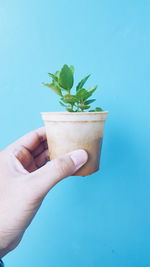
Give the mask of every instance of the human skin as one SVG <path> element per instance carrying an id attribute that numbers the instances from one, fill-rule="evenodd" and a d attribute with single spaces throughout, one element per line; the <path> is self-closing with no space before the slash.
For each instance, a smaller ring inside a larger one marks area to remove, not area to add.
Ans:
<path id="1" fill-rule="evenodd" d="M 26 229 L 28 227 L 39 208 L 44 198 L 53 186 L 64 178 L 69 176 L 76 172 L 87 161 L 88 157 L 87 153 L 83 150 L 80 149 L 69 153 L 57 158 L 57 159 L 49 161 L 49 157 L 45 131 L 45 127 L 42 127 L 25 135 L 19 139 L 2 151 L 0 153 L 0 259 L 4 256 L 18 245 L 21 240 Z"/>

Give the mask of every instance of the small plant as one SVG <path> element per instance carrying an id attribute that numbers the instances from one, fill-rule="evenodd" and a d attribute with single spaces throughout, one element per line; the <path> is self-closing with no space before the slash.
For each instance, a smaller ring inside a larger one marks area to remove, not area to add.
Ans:
<path id="1" fill-rule="evenodd" d="M 86 110 L 87 111 L 91 112 L 104 111 L 99 107 L 94 108 L 96 109 L 88 110 L 91 108 L 90 104 L 94 102 L 97 99 L 89 99 L 93 94 L 97 88 L 97 85 L 91 87 L 87 89 L 83 88 L 90 75 L 88 75 L 79 82 L 76 87 L 76 94 L 72 94 L 71 91 L 72 88 L 74 83 L 74 66 L 69 66 L 65 64 L 61 69 L 62 70 L 56 71 L 56 73 L 55 74 L 49 73 L 48 74 L 52 79 L 52 83 L 43 83 L 43 85 L 48 87 L 52 89 L 56 94 L 60 96 L 60 100 L 59 102 L 67 111 L 72 112 L 82 112 Z"/>

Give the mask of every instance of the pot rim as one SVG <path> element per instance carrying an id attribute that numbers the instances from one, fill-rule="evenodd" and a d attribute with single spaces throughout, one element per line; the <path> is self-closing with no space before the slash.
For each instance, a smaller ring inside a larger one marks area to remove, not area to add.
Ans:
<path id="1" fill-rule="evenodd" d="M 41 112 L 42 119 L 45 121 L 51 121 L 68 122 L 78 122 L 82 121 L 87 122 L 92 122 L 97 121 L 95 122 L 101 121 L 105 121 L 107 117 L 108 113 L 108 111 L 92 112 L 69 112 L 65 111 L 67 112 Z"/>
<path id="2" fill-rule="evenodd" d="M 67 112 L 64 111 L 60 112 L 62 111 L 58 111 L 54 112 L 41 112 L 41 114 L 45 114 L 46 115 L 50 114 L 61 115 L 72 115 L 70 116 L 74 115 L 72 116 L 79 115 L 95 115 L 106 114 L 110 113 L 108 111 L 104 111 L 94 112 L 71 112 L 65 111 Z"/>

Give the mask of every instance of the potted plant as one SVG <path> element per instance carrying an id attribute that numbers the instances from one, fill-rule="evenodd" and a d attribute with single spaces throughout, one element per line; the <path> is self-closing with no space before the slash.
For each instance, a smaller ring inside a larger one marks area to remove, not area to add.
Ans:
<path id="1" fill-rule="evenodd" d="M 99 107 L 94 108 L 96 109 L 91 109 L 91 104 L 97 99 L 91 99 L 91 97 L 97 88 L 97 86 L 93 86 L 88 89 L 85 89 L 84 86 L 90 75 L 88 75 L 80 81 L 77 85 L 74 93 L 72 93 L 72 89 L 74 84 L 74 67 L 65 64 L 60 70 L 55 72 L 55 74 L 49 73 L 48 74 L 53 81 L 50 83 L 43 83 L 43 85 L 48 87 L 52 89 L 60 98 L 59 104 L 67 111 L 63 112 L 42 112 L 42 117 L 45 123 L 49 150 L 50 158 L 53 159 L 65 153 L 70 152 L 77 149 L 85 149 L 88 154 L 88 162 L 73 175 L 81 176 L 85 176 L 91 174 L 95 172 L 99 169 L 99 163 L 102 143 L 104 128 L 104 123 L 106 119 L 108 112 L 104 111 Z"/>

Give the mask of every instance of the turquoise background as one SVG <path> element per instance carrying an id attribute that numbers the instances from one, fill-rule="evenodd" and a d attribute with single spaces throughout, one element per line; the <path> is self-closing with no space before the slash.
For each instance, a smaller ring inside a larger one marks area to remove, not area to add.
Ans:
<path id="1" fill-rule="evenodd" d="M 0 118 L 1 122 L 0 145 L 1 149 L 25 133 L 42 125 L 40 111 L 48 111 L 63 110 L 57 103 L 57 99 L 54 93 L 47 88 L 41 86 L 41 82 L 48 82 L 47 72 L 52 72 L 59 68 L 65 63 L 74 65 L 76 69 L 76 81 L 88 74 L 93 73 L 87 85 L 99 84 L 99 89 L 95 94 L 98 100 L 97 105 L 102 106 L 105 110 L 109 110 L 109 117 L 106 123 L 101 162 L 101 171 L 86 178 L 73 177 L 65 180 L 52 189 L 46 198 L 39 212 L 27 231 L 19 247 L 4 258 L 7 267 L 39 267 L 44 266 L 63 267 L 146 267 L 150 266 L 150 160 L 149 156 L 150 146 L 150 125 L 149 121 L 150 105 L 150 0 L 125 0 L 121 1 L 82 0 L 71 1 L 67 0 L 28 0 L 24 1 L 14 0 L 0 0 Z"/>

